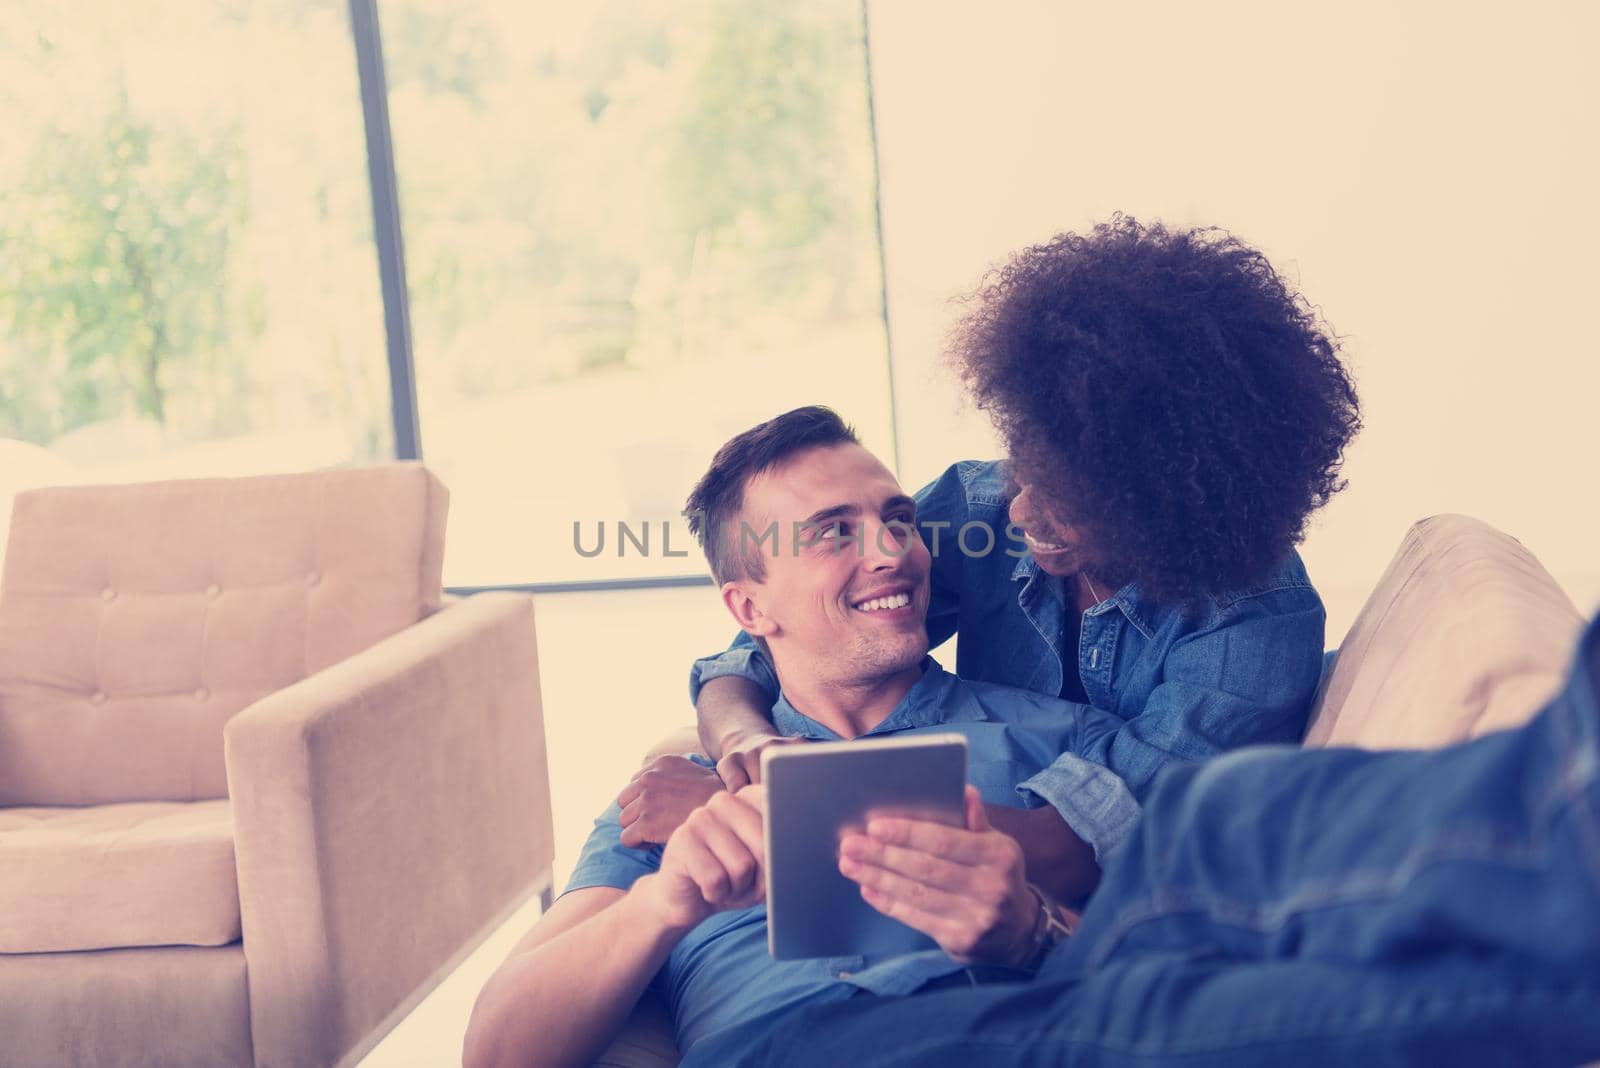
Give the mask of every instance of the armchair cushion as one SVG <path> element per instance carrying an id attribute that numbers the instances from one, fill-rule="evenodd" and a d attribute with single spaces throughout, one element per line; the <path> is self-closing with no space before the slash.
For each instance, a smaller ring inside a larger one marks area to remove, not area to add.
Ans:
<path id="1" fill-rule="evenodd" d="M 219 946 L 238 940 L 241 930 L 231 811 L 226 799 L 188 803 L 133 803 L 75 808 L 0 808 L 0 953 L 35 953 L 169 945 Z"/>

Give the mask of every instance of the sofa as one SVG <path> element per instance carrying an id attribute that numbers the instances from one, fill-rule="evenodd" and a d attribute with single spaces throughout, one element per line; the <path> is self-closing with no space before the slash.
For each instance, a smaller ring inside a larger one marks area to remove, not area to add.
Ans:
<path id="1" fill-rule="evenodd" d="M 1559 689 L 1584 619 L 1556 581 L 1520 542 L 1480 521 L 1460 515 L 1437 515 L 1414 523 L 1336 652 L 1330 652 L 1304 742 L 1305 746 L 1351 746 L 1375 749 L 1439 747 L 1525 722 Z M 656 995 L 647 991 L 612 1044 L 594 1064 L 608 1068 L 672 1068 L 679 1060 L 668 1010 Z M 684 727 L 652 746 L 646 757 L 699 748 L 693 727 Z"/>
<path id="2" fill-rule="evenodd" d="M 416 463 L 371 468 L 276 476 L 33 490 L 15 498 L 0 594 L 0 1066 L 271 1066 L 285 1068 L 352 1064 L 523 901 L 549 891 L 553 844 L 532 599 L 491 593 L 449 604 L 440 589 L 448 492 Z"/>

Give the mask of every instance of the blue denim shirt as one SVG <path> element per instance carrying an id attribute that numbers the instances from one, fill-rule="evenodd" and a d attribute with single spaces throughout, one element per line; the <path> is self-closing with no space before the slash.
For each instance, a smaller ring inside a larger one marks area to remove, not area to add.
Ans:
<path id="1" fill-rule="evenodd" d="M 776 1008 L 845 998 L 861 989 L 882 995 L 906 995 L 928 982 L 961 971 L 964 966 L 939 950 L 885 956 L 776 961 L 768 953 L 765 906 L 718 913 L 693 929 L 674 949 L 651 985 L 664 996 L 675 1020 L 679 1049 L 685 1051 L 712 1033 Z M 1080 780 L 1126 816 L 1137 815 L 1137 806 L 1122 781 L 1106 769 L 1071 756 L 1061 757 L 1088 728 L 1088 708 L 1017 689 L 960 680 L 926 657 L 923 675 L 886 719 L 861 737 L 955 731 L 968 738 L 968 778 L 987 802 L 1016 808 L 1037 803 L 1015 785 L 1055 762 L 1077 763 Z M 619 807 L 614 803 L 597 820 L 565 891 L 602 885 L 627 890 L 640 877 L 659 869 L 662 847 L 630 848 L 620 844 Z M 779 698 L 774 711 L 774 724 L 783 735 L 834 741 L 840 736 Z M 1014 979 L 1026 974 L 1005 968 Z"/>
<path id="2" fill-rule="evenodd" d="M 1142 801 L 1159 771 L 1173 762 L 1199 760 L 1248 744 L 1300 741 L 1322 672 L 1325 611 L 1296 553 L 1254 587 L 1211 595 L 1189 613 L 1153 602 L 1131 582 L 1083 615 L 1077 650 L 1064 648 L 1069 598 L 1061 579 L 1043 572 L 1007 530 L 1007 477 L 999 462 L 964 461 L 917 493 L 918 523 L 934 557 L 927 625 L 932 648 L 959 632 L 957 672 L 964 679 L 1004 684 L 1060 696 L 1068 670 L 1076 669 L 1091 707 L 1079 706 L 1085 724 L 1065 758 L 1027 780 L 1026 788 L 1053 806 L 1099 856 L 1121 840 L 1126 816 L 1084 776 L 1084 760 L 1114 771 Z M 750 678 L 776 699 L 778 683 L 770 663 L 742 632 L 727 651 L 696 661 L 689 680 L 692 700 L 704 682 L 725 674 Z M 962 551 L 959 532 L 974 523 L 964 541 L 971 551 Z M 989 537 L 994 550 L 980 552 Z"/>

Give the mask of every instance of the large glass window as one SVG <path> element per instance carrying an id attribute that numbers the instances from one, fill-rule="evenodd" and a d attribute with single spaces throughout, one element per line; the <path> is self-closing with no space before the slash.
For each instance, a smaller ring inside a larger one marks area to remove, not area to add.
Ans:
<path id="1" fill-rule="evenodd" d="M 555 6 L 512 0 L 379 0 L 399 185 L 423 456 L 454 491 L 445 578 L 453 585 L 631 579 L 703 572 L 678 510 L 694 478 L 726 437 L 789 406 L 832 403 L 884 457 L 893 451 L 862 13 L 859 0 L 586 0 Z M 0 325 L 0 448 L 14 483 L 229 475 L 385 460 L 393 455 L 391 397 L 350 11 L 345 0 L 164 0 L 137 4 L 11 0 L 0 33 Z"/>
<path id="2" fill-rule="evenodd" d="M 0 362 L 0 443 L 14 468 L 34 457 L 40 480 L 117 480 L 299 469 L 391 457 L 389 395 L 359 97 L 347 7 L 341 0 L 163 0 L 159 2 L 8 0 L 0 32 Z"/>
<path id="3" fill-rule="evenodd" d="M 686 493 L 720 441 L 788 407 L 820 401 L 837 407 L 881 456 L 891 456 L 888 369 L 860 0 L 580 0 L 558 5 L 509 0 L 380 0 L 406 255 L 424 457 L 453 490 L 445 579 L 455 585 L 632 578 L 704 572 L 678 511 Z M 618 539 L 618 521 L 649 532 L 648 553 Z M 670 558 L 661 540 L 663 523 L 673 524 Z"/>

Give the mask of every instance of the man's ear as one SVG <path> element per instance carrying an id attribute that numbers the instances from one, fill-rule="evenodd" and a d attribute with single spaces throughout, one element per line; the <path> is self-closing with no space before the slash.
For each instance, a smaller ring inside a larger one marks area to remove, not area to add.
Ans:
<path id="1" fill-rule="evenodd" d="M 753 637 L 762 638 L 769 636 L 777 630 L 777 625 L 762 609 L 759 603 L 755 584 L 747 580 L 736 580 L 725 583 L 721 589 L 722 599 L 737 625 Z"/>

